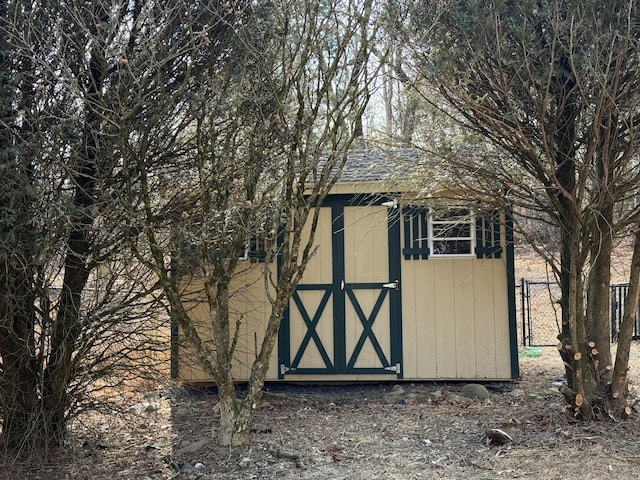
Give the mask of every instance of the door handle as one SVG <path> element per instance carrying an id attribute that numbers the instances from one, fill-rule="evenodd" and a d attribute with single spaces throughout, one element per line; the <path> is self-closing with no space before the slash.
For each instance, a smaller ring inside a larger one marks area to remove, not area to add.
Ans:
<path id="1" fill-rule="evenodd" d="M 395 290 L 399 290 L 399 280 L 396 280 L 393 282 L 383 284 L 383 288 L 386 288 Z"/>

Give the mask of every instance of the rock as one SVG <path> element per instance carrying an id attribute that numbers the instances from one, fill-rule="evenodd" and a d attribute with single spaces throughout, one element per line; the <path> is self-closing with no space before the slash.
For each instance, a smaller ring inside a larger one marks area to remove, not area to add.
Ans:
<path id="1" fill-rule="evenodd" d="M 443 394 L 441 390 L 436 390 L 428 393 L 428 396 L 431 401 L 438 401 L 442 399 L 443 398 Z"/>
<path id="2" fill-rule="evenodd" d="M 137 414 L 140 415 L 144 413 L 151 413 L 156 412 L 159 408 L 159 404 L 154 402 L 144 402 L 132 405 L 128 409 L 129 413 Z"/>
<path id="3" fill-rule="evenodd" d="M 525 391 L 521 389 L 514 389 L 508 394 L 514 397 L 521 397 L 525 395 Z"/>
<path id="4" fill-rule="evenodd" d="M 158 391 L 150 391 L 144 394 L 144 398 L 149 401 L 158 401 L 160 397 L 160 395 Z"/>
<path id="5" fill-rule="evenodd" d="M 543 388 L 534 390 L 527 392 L 527 396 L 530 397 L 539 398 L 543 398 L 549 396 L 554 396 L 558 394 L 558 389 L 554 387 L 546 387 L 548 388 Z"/>
<path id="6" fill-rule="evenodd" d="M 402 395 L 405 393 L 405 389 L 400 385 L 397 384 L 393 386 L 391 391 L 391 395 Z"/>
<path id="7" fill-rule="evenodd" d="M 454 394 L 448 394 L 445 399 L 446 403 L 453 404 L 469 404 L 473 402 L 472 398 L 462 396 Z"/>
<path id="8" fill-rule="evenodd" d="M 184 416 L 188 415 L 191 411 L 191 410 L 185 407 L 180 407 L 172 411 L 172 414 L 175 416 Z"/>
<path id="9" fill-rule="evenodd" d="M 384 402 L 384 403 L 395 404 L 402 402 L 403 402 L 402 396 L 400 395 L 395 395 L 391 393 L 387 393 L 382 397 Z"/>
<path id="10" fill-rule="evenodd" d="M 194 453 L 200 450 L 210 442 L 207 440 L 201 440 L 196 442 L 188 444 L 175 452 L 176 457 L 177 456 Z"/>
<path id="11" fill-rule="evenodd" d="M 483 385 L 477 384 L 467 384 L 462 388 L 461 393 L 462 396 L 473 399 L 482 399 L 482 400 L 490 398 L 490 394 L 487 389 Z"/>

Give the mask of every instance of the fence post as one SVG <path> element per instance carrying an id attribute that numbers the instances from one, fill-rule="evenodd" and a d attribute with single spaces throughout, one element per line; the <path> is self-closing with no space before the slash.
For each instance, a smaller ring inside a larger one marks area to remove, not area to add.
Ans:
<path id="1" fill-rule="evenodd" d="M 526 324 L 525 300 L 525 280 L 522 276 L 520 281 L 521 303 L 521 308 L 522 330 L 522 346 L 526 346 L 527 337 Z"/>
<path id="2" fill-rule="evenodd" d="M 611 330 L 611 342 L 615 341 L 617 334 L 617 330 L 616 326 L 617 320 L 616 315 L 618 310 L 616 293 L 617 295 L 617 289 L 615 285 L 610 285 L 611 293 L 611 304 L 610 306 L 611 310 L 610 314 Z"/>

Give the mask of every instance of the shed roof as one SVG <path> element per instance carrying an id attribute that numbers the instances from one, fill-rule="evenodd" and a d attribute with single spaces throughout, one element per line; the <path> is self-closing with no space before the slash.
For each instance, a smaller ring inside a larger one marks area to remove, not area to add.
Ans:
<path id="1" fill-rule="evenodd" d="M 418 170 L 425 167 L 426 162 L 424 156 L 417 150 L 408 148 L 390 150 L 372 149 L 359 149 L 350 151 L 341 175 L 339 182 L 371 182 L 380 181 L 407 180 Z"/>

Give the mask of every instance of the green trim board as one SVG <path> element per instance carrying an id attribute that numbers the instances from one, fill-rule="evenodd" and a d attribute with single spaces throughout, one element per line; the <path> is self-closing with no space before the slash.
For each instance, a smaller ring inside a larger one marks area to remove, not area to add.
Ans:
<path id="1" fill-rule="evenodd" d="M 428 259 L 430 252 L 428 244 L 428 209 L 424 207 L 408 206 L 404 206 L 401 213 L 404 232 L 404 247 L 401 252 L 406 260 L 413 259 Z"/>
<path id="2" fill-rule="evenodd" d="M 292 298 L 298 309 L 307 328 L 305 335 L 289 367 L 296 370 L 308 345 L 312 339 L 325 365 L 328 370 L 333 370 L 333 365 L 328 355 L 316 330 L 320 319 L 332 294 L 330 288 L 326 288 L 312 319 L 309 315 L 297 291 L 293 293 Z"/>
<path id="3" fill-rule="evenodd" d="M 509 319 L 509 339 L 511 359 L 511 378 L 515 380 L 520 377 L 517 338 L 516 302 L 515 285 L 515 272 L 514 249 L 513 226 L 513 220 L 510 214 L 506 212 L 505 217 L 506 264 L 507 272 L 508 317 Z"/>
<path id="4" fill-rule="evenodd" d="M 322 205 L 331 208 L 332 284 L 300 284 L 294 294 L 284 317 L 278 338 L 279 378 L 289 375 L 318 374 L 389 374 L 395 372 L 397 377 L 401 378 L 401 369 L 395 366 L 401 364 L 402 354 L 401 299 L 399 290 L 387 287 L 391 283 L 400 281 L 400 227 L 397 217 L 397 210 L 392 207 L 387 209 L 388 272 L 382 273 L 386 282 L 349 282 L 345 275 L 345 228 L 344 213 L 346 207 L 379 206 L 386 200 L 379 197 L 372 198 L 341 195 L 327 198 Z M 322 344 L 316 328 L 329 302 L 333 308 L 332 338 L 324 338 L 325 342 L 332 342 L 332 348 Z M 310 367 L 299 367 L 305 352 L 310 346 L 315 348 L 323 364 Z M 302 321 L 304 333 L 300 342 L 294 342 L 291 336 L 293 310 Z M 314 310 L 304 303 L 299 292 L 306 291 L 323 292 L 320 304 L 314 305 Z M 372 364 L 357 365 L 365 344 L 376 354 Z M 386 350 L 380 344 L 374 332 L 374 326 L 388 331 L 389 344 Z M 360 295 L 373 290 L 376 301 L 367 311 L 361 304 Z M 361 328 L 358 337 L 348 352 L 346 331 Z M 333 359 L 328 352 L 333 351 Z"/>
<path id="5" fill-rule="evenodd" d="M 388 234 L 389 276 L 397 282 L 398 288 L 394 291 L 390 291 L 391 296 L 390 301 L 390 326 L 393 333 L 390 338 L 391 342 L 390 348 L 391 352 L 391 364 L 399 367 L 396 373 L 399 379 L 403 379 L 403 347 L 402 340 L 403 336 L 402 293 L 402 288 L 403 282 L 402 278 L 401 257 L 401 246 L 400 242 L 401 232 L 401 224 L 400 220 L 401 214 L 397 208 L 390 208 L 388 211 Z M 395 262 L 390 260 L 395 258 Z"/>
<path id="6" fill-rule="evenodd" d="M 332 257 L 332 276 L 335 296 L 334 297 L 334 324 L 333 341 L 335 360 L 335 365 L 339 372 L 343 372 L 346 364 L 346 345 L 344 313 L 346 308 L 345 296 L 341 293 L 341 283 L 344 277 L 343 268 L 345 251 L 344 246 L 344 204 L 347 200 L 340 201 L 339 197 L 334 200 L 329 198 L 324 201 L 331 205 Z M 350 201 L 353 201 L 352 196 Z"/>

